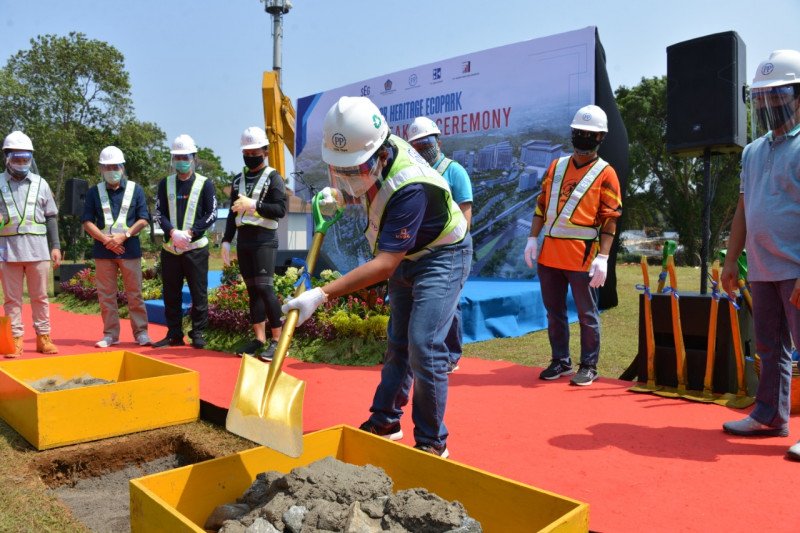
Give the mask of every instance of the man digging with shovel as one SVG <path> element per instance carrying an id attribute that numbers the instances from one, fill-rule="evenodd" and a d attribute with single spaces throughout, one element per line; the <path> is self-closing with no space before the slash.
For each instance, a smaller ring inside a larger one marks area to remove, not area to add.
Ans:
<path id="1" fill-rule="evenodd" d="M 443 457 L 448 455 L 446 444 L 448 432 L 443 420 L 447 401 L 449 356 L 445 342 L 470 265 L 472 244 L 465 219 L 444 179 L 424 161 L 410 145 L 390 132 L 388 124 L 375 105 L 365 97 L 342 97 L 329 111 L 324 121 L 322 156 L 329 169 L 332 186 L 339 188 L 352 198 L 364 200 L 369 220 L 365 235 L 374 254 L 373 259 L 323 287 L 310 290 L 284 304 L 283 311 L 299 310 L 298 325 L 306 320 L 322 303 L 388 279 L 391 316 L 388 327 L 388 345 L 381 376 L 371 407 L 372 415 L 359 429 L 395 440 L 402 438 L 400 422 L 413 379 L 414 389 L 412 412 L 416 448 Z M 332 211 L 341 206 L 341 196 L 338 190 L 326 187 L 320 208 Z"/>

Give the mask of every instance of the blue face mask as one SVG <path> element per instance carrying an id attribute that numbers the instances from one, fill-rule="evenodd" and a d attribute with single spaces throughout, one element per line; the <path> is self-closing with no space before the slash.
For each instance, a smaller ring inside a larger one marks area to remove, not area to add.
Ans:
<path id="1" fill-rule="evenodd" d="M 190 172 L 192 163 L 191 161 L 174 161 L 174 165 L 177 172 L 183 174 Z"/>
<path id="2" fill-rule="evenodd" d="M 123 172 L 120 170 L 111 170 L 107 171 L 102 171 L 101 173 L 105 181 L 109 184 L 114 185 L 120 182 L 123 175 Z"/>

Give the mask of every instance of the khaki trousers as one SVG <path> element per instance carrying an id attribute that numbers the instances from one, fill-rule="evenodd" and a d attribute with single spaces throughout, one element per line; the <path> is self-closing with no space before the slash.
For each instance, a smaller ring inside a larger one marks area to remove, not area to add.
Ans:
<path id="1" fill-rule="evenodd" d="M 117 281 L 119 272 L 121 273 L 124 288 L 128 303 L 129 316 L 134 338 L 143 333 L 147 333 L 148 327 L 147 313 L 142 295 L 142 270 L 140 257 L 131 259 L 95 259 L 97 292 L 103 321 L 103 334 L 115 340 L 119 340 L 120 332 L 120 324 L 117 297 L 118 286 Z"/>
<path id="2" fill-rule="evenodd" d="M 32 311 L 34 329 L 37 335 L 50 334 L 49 301 L 47 292 L 50 269 L 50 261 L 33 261 L 29 262 L 0 262 L 0 273 L 2 273 L 2 285 L 5 299 L 3 308 L 11 323 L 13 337 L 21 337 L 24 333 L 24 327 L 22 319 L 23 291 L 23 279 L 27 280 L 27 285 Z"/>

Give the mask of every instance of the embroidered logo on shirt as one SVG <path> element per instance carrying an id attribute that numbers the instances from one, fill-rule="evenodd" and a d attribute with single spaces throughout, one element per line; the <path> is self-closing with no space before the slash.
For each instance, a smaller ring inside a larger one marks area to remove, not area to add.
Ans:
<path id="1" fill-rule="evenodd" d="M 399 232 L 395 234 L 395 238 L 402 240 L 406 240 L 412 238 L 412 235 L 408 232 L 407 228 L 402 228 Z"/>

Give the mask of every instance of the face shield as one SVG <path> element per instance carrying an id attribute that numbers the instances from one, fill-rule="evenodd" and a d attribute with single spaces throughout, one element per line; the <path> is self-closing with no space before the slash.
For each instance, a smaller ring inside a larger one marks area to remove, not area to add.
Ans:
<path id="1" fill-rule="evenodd" d="M 106 183 L 113 186 L 119 184 L 124 176 L 124 164 L 100 164 L 100 173 Z"/>
<path id="2" fill-rule="evenodd" d="M 356 166 L 350 167 L 336 167 L 329 164 L 328 169 L 330 180 L 332 186 L 341 190 L 345 193 L 354 198 L 359 198 L 365 196 L 367 192 L 376 184 L 380 176 L 382 169 L 381 161 L 376 152 L 366 162 Z"/>
<path id="3" fill-rule="evenodd" d="M 182 175 L 191 174 L 195 169 L 195 154 L 173 154 L 171 160 L 171 170 L 178 174 Z"/>
<path id="4" fill-rule="evenodd" d="M 439 156 L 439 148 L 437 135 L 430 135 L 411 141 L 410 143 L 415 150 L 427 161 L 429 165 L 433 165 L 437 160 Z"/>
<path id="5" fill-rule="evenodd" d="M 770 131 L 775 135 L 783 135 L 794 127 L 798 121 L 798 104 L 797 85 L 783 85 L 775 87 L 751 88 L 751 106 L 752 113 L 751 122 L 753 129 L 753 139 L 760 137 Z"/>
<path id="6" fill-rule="evenodd" d="M 5 157 L 5 167 L 7 172 L 11 175 L 19 179 L 21 179 L 28 175 L 28 173 L 32 171 L 36 173 L 36 168 L 32 152 L 25 150 L 10 150 Z"/>

